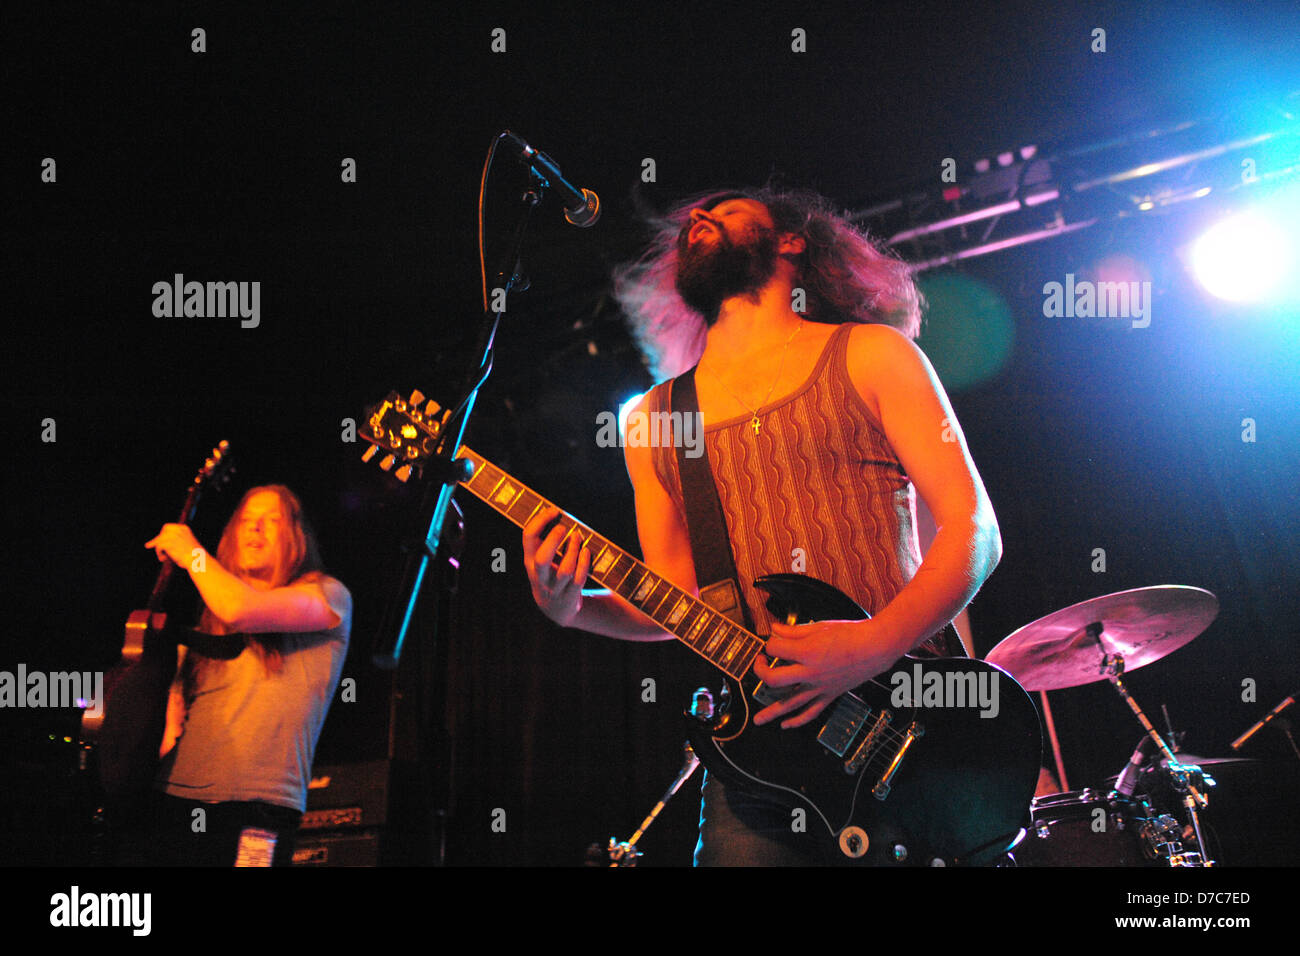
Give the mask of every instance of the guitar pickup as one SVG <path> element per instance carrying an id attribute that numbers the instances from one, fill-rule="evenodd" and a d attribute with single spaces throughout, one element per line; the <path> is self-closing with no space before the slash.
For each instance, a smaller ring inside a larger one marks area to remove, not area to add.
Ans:
<path id="1" fill-rule="evenodd" d="M 850 693 L 840 697 L 836 702 L 829 719 L 819 732 L 817 738 L 818 742 L 837 757 L 843 757 L 863 726 L 866 719 L 870 714 L 870 708 L 860 699 Z"/>
<path id="2" fill-rule="evenodd" d="M 873 796 L 879 801 L 884 801 L 890 793 L 893 778 L 897 772 L 908 750 L 916 739 L 924 735 L 924 726 L 918 722 L 913 722 L 905 732 L 903 741 L 889 766 L 872 790 Z"/>
<path id="3" fill-rule="evenodd" d="M 855 774 L 865 765 L 883 732 L 891 724 L 893 717 L 892 711 L 882 710 L 866 736 L 856 749 L 851 757 L 844 764 L 844 769 L 846 773 L 851 775 Z"/>

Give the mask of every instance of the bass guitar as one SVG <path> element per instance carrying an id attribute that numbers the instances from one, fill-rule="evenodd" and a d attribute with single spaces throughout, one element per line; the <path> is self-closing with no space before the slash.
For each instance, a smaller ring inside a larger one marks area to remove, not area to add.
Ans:
<path id="1" fill-rule="evenodd" d="M 622 597 L 723 673 L 727 684 L 716 712 L 693 720 L 687 736 L 706 768 L 726 781 L 763 791 L 792 809 L 792 829 L 822 836 L 829 863 L 976 865 L 996 862 L 1021 836 L 1037 780 L 1041 750 L 1039 719 L 1032 700 L 1009 674 L 983 660 L 903 657 L 886 672 L 840 697 L 807 726 L 785 730 L 776 722 L 756 727 L 751 716 L 777 698 L 751 670 L 765 640 L 658 574 L 601 535 L 562 512 L 558 521 L 565 531 L 560 553 L 576 534 L 592 555 L 590 579 Z M 368 410 L 361 434 L 369 444 L 363 459 L 384 453 L 379 466 L 404 481 L 433 458 L 446 413 L 417 392 L 408 401 L 394 393 Z M 774 617 L 790 622 L 864 619 L 868 614 L 838 589 L 808 576 L 779 573 L 756 580 Z M 554 505 L 475 452 L 461 448 L 468 476 L 459 484 L 521 528 L 539 512 Z"/>

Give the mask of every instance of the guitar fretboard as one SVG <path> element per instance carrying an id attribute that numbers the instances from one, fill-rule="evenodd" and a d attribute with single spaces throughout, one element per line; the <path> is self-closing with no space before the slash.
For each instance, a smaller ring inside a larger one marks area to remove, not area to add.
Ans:
<path id="1" fill-rule="evenodd" d="M 558 553 L 563 553 L 572 535 L 578 535 L 591 552 L 592 565 L 589 579 L 625 599 L 701 656 L 738 681 L 743 678 L 762 649 L 763 641 L 692 595 L 663 578 L 623 550 L 562 511 L 556 522 L 566 530 Z M 459 455 L 474 464 L 473 475 L 462 484 L 472 493 L 521 529 L 537 513 L 555 505 L 469 449 L 462 447 Z"/>

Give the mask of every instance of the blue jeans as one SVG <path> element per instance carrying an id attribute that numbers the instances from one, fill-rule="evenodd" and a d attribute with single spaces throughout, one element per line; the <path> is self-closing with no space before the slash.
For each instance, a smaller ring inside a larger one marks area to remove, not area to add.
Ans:
<path id="1" fill-rule="evenodd" d="M 794 832 L 791 808 L 776 802 L 758 792 L 735 786 L 726 786 L 719 778 L 706 772 L 701 790 L 700 834 L 694 857 L 694 866 L 820 866 L 829 864 L 825 841 L 810 828 L 821 825 L 807 820 L 808 832 Z"/>

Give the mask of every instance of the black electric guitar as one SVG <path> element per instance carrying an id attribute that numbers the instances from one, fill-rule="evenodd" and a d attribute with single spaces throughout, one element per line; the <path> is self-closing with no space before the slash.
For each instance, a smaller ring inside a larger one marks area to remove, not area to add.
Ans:
<path id="1" fill-rule="evenodd" d="M 842 696 L 805 727 L 783 731 L 776 722 L 756 727 L 752 715 L 776 698 L 751 672 L 765 641 L 659 575 L 603 537 L 562 512 L 565 541 L 577 534 L 592 553 L 591 580 L 626 599 L 726 675 L 723 703 L 710 718 L 694 721 L 689 740 L 707 769 L 726 780 L 759 788 L 792 808 L 792 829 L 825 836 L 835 862 L 949 865 L 992 863 L 1015 842 L 1025 824 L 1038 775 L 1041 744 L 1038 716 L 1031 699 L 1008 673 L 980 660 L 901 658 L 890 670 Z M 386 400 L 368 410 L 362 434 L 369 443 L 364 459 L 383 453 L 380 466 L 404 481 L 423 467 L 436 450 L 445 413 L 416 392 L 409 401 L 391 392 Z M 778 574 L 754 582 L 769 594 L 767 605 L 776 618 L 792 622 L 863 619 L 868 614 L 836 588 L 804 575 Z M 473 466 L 463 486 L 520 528 L 551 503 L 472 451 L 462 448 L 460 456 Z"/>
<path id="2" fill-rule="evenodd" d="M 126 621 L 124 642 L 118 664 L 105 677 L 105 698 L 97 715 L 87 712 L 82 718 L 82 740 L 97 745 L 100 780 L 106 794 L 116 800 L 126 800 L 149 789 L 164 731 L 169 691 L 177 669 L 178 641 L 165 635 L 166 618 L 162 608 L 177 566 L 169 560 L 163 562 L 145 608 L 133 612 Z M 204 462 L 189 487 L 177 523 L 188 524 L 192 520 L 205 490 L 226 484 L 234 468 L 228 442 L 222 441 Z"/>

